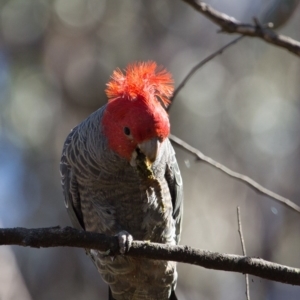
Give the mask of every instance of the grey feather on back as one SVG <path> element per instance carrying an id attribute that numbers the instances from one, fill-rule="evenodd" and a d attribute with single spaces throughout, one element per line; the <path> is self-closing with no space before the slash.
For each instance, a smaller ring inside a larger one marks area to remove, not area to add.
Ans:
<path id="1" fill-rule="evenodd" d="M 169 162 L 167 163 L 166 172 L 165 176 L 169 187 L 172 199 L 173 209 L 173 217 L 176 223 L 176 243 L 178 244 L 180 240 L 181 229 L 182 227 L 183 205 L 183 187 L 182 180 L 178 164 L 175 157 L 175 152 L 170 142 L 168 144 L 168 148 L 169 153 L 171 153 Z"/>
<path id="2" fill-rule="evenodd" d="M 70 166 L 67 161 L 66 156 L 66 150 L 70 143 L 74 134 L 76 134 L 77 126 L 71 132 L 67 138 L 64 145 L 60 164 L 61 180 L 62 185 L 65 198 L 65 205 L 73 226 L 78 229 L 85 229 L 83 221 L 82 211 L 80 205 L 80 196 L 78 190 L 78 186 L 75 175 L 73 173 Z"/>

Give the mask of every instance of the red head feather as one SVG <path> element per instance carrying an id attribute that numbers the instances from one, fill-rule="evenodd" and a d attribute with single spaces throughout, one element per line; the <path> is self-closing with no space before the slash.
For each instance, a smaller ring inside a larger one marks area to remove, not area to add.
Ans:
<path id="1" fill-rule="evenodd" d="M 108 101 L 102 122 L 104 133 L 108 140 L 109 147 L 121 156 L 130 160 L 133 152 L 139 144 L 150 139 L 157 138 L 162 142 L 169 135 L 170 127 L 168 115 L 165 109 L 170 102 L 168 99 L 172 94 L 173 90 L 173 82 L 171 74 L 162 68 L 158 68 L 155 62 L 150 61 L 143 63 L 135 63 L 127 66 L 125 74 L 119 69 L 113 72 L 112 79 L 108 82 L 106 92 L 108 97 Z M 125 128 L 131 132 L 127 136 L 124 132 Z"/>
<path id="2" fill-rule="evenodd" d="M 172 75 L 161 67 L 158 68 L 156 63 L 152 61 L 147 62 L 141 62 L 128 65 L 126 69 L 126 74 L 123 74 L 120 69 L 114 70 L 111 81 L 108 82 L 106 92 L 109 99 L 110 100 L 121 97 L 125 97 L 134 100 L 138 96 L 142 96 L 146 101 L 151 100 L 156 96 L 161 100 L 166 108 L 170 102 L 168 98 L 172 95 L 174 89 Z"/>

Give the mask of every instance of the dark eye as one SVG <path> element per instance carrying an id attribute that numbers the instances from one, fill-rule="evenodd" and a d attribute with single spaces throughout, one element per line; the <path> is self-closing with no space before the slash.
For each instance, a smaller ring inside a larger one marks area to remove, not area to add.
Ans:
<path id="1" fill-rule="evenodd" d="M 130 135 L 130 129 L 128 127 L 124 127 L 124 131 L 125 135 L 128 135 L 126 136 Z"/>

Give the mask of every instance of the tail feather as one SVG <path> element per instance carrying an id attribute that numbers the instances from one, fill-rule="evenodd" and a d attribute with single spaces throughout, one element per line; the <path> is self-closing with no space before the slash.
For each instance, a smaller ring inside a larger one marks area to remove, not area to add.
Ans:
<path id="1" fill-rule="evenodd" d="M 110 287 L 108 287 L 109 291 L 109 295 L 108 300 L 115 300 L 112 295 L 112 293 Z"/>
<path id="2" fill-rule="evenodd" d="M 170 296 L 169 300 L 178 300 L 178 299 L 176 295 L 174 290 L 173 290 Z M 108 300 L 115 300 L 112 295 L 112 293 L 110 287 L 109 288 L 109 295 Z"/>
<path id="3" fill-rule="evenodd" d="M 176 295 L 174 290 L 173 290 L 169 299 L 170 300 L 178 300 L 177 296 Z"/>

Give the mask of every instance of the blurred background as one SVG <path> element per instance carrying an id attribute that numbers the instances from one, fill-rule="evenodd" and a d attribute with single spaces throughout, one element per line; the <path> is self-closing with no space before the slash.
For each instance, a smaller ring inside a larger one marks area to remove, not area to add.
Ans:
<path id="1" fill-rule="evenodd" d="M 176 87 L 195 64 L 237 36 L 217 33 L 218 27 L 181 1 L 161 0 L 146 1 L 64 0 L 0 0 L 0 226 L 33 228 L 70 225 L 64 205 L 60 184 L 59 163 L 62 146 L 69 131 L 92 112 L 105 103 L 105 85 L 115 67 L 123 68 L 130 62 L 141 60 L 154 60 L 163 65 L 174 75 Z M 234 170 L 249 176 L 268 188 L 300 204 L 300 84 L 300 62 L 298 57 L 257 39 L 245 38 L 202 68 L 188 83 L 178 96 L 170 112 L 172 132 L 201 151 Z M 185 192 L 185 211 L 181 244 L 219 252 L 242 254 L 237 228 L 236 206 L 240 206 L 245 241 L 248 255 L 262 258 L 295 267 L 300 267 L 300 219 L 298 214 L 260 195 L 209 166 L 195 160 L 190 154 L 175 148 L 183 176 Z M 107 288 L 83 250 L 66 248 L 36 249 L 16 247 L 0 247 L 0 299 L 50 300 L 55 299 L 91 300 L 107 299 Z M 180 300 L 207 299 L 245 299 L 244 275 L 210 270 L 180 263 L 177 293 Z M 257 0 L 213 0 L 207 2 L 217 9 L 245 22 L 252 22 L 253 16 L 259 16 L 263 22 L 273 21 L 280 32 L 300 41 L 300 16 L 299 1 Z M 250 290 L 252 299 L 299 299 L 300 288 L 250 277 Z"/>

